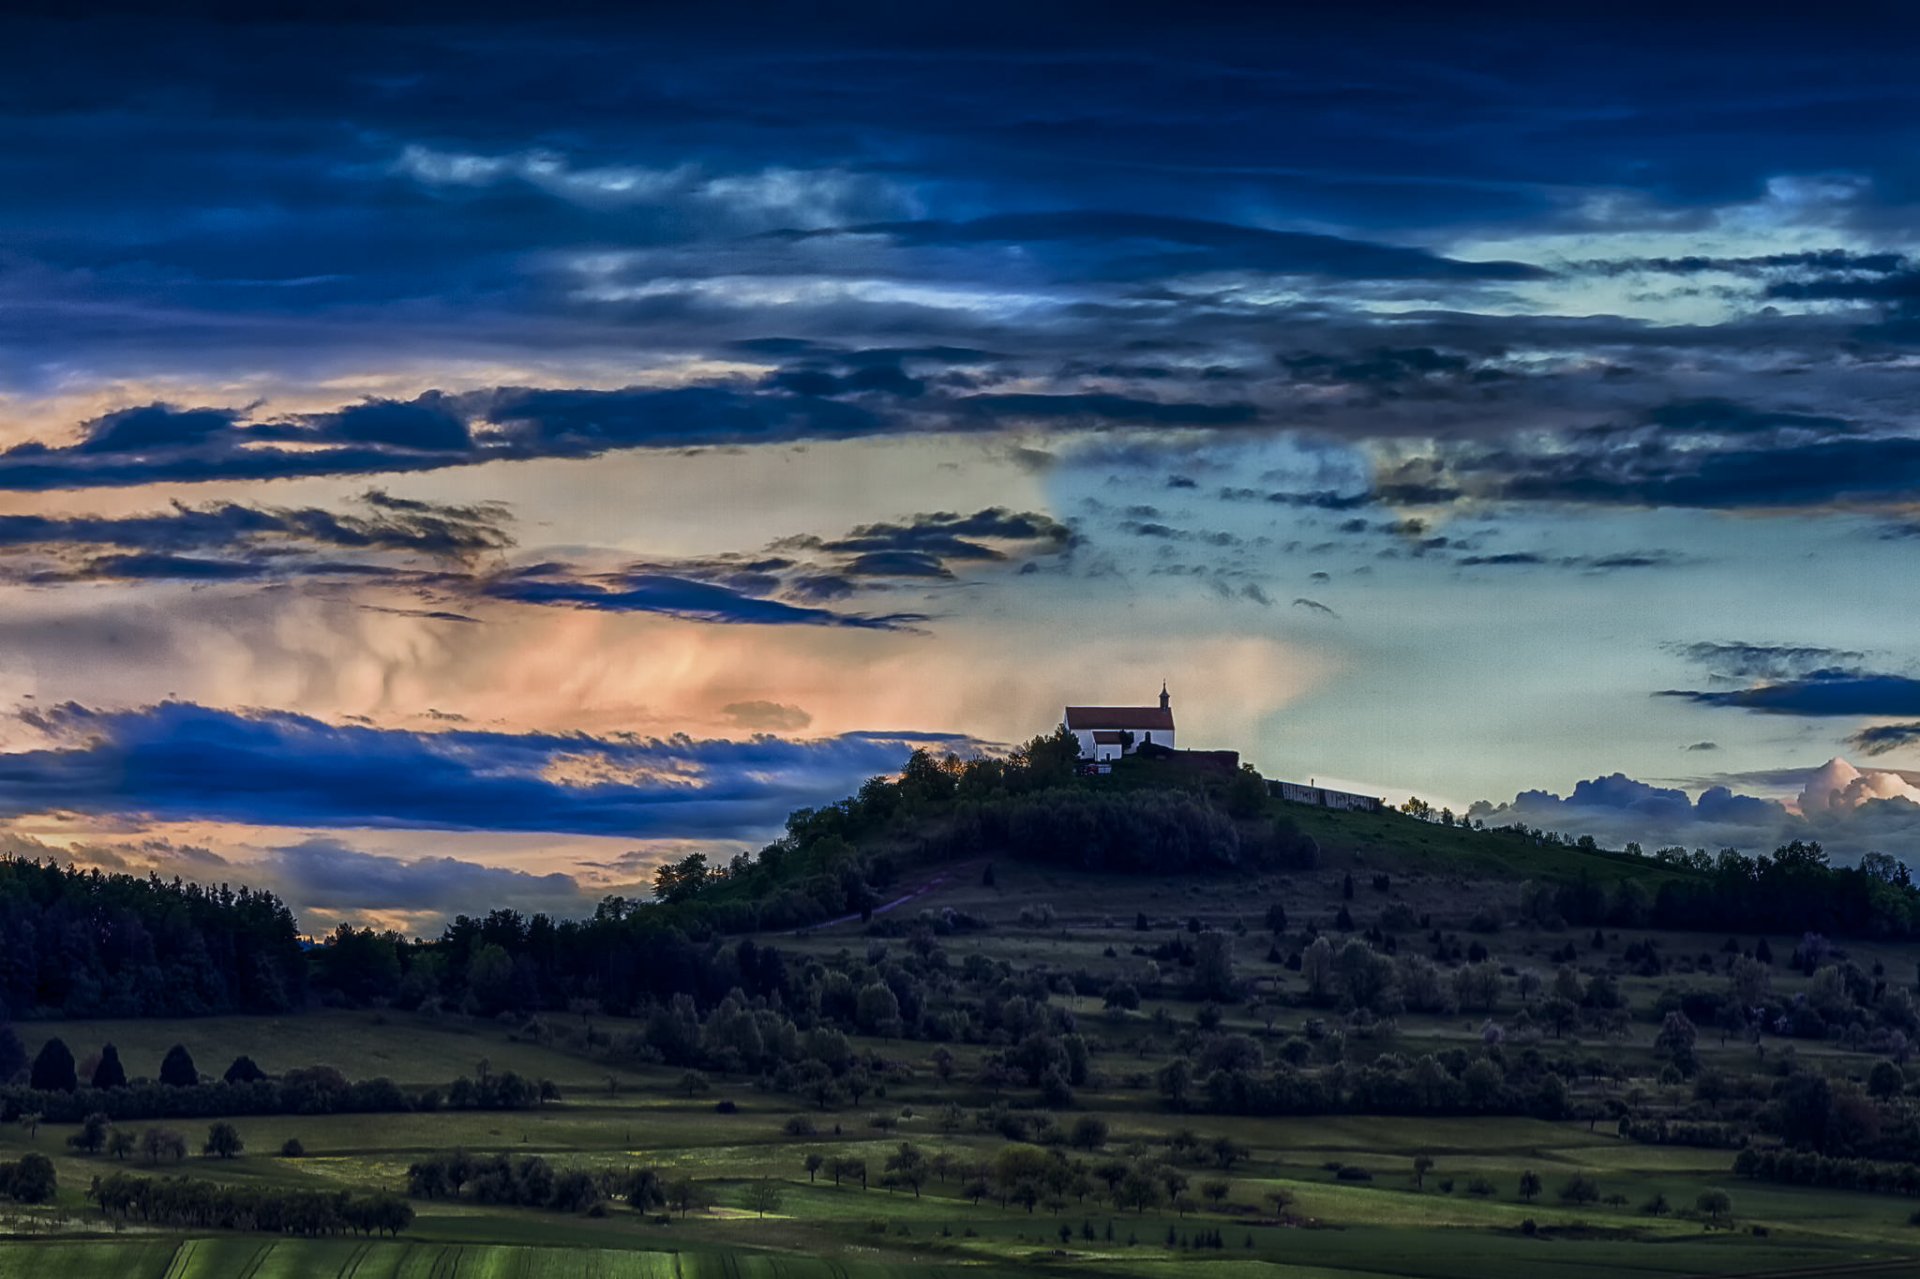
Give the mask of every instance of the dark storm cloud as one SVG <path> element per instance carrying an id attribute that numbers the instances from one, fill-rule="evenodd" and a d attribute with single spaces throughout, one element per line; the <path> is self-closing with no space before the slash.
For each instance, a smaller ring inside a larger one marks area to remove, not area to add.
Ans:
<path id="1" fill-rule="evenodd" d="M 1731 690 L 1664 690 L 1658 696 L 1677 698 L 1712 707 L 1743 709 L 1772 714 L 1808 717 L 1854 716 L 1920 716 L 1920 679 L 1899 675 L 1835 670 L 1816 672 L 1809 676 Z"/>
<path id="2" fill-rule="evenodd" d="M 1515 281 L 1545 278 L 1549 272 L 1520 262 L 1464 262 L 1427 251 L 1321 234 L 1270 230 L 1197 218 L 1115 211 L 1090 210 L 996 215 L 960 222 L 934 220 L 873 224 L 778 234 L 795 240 L 829 236 L 873 236 L 911 247 L 1006 245 L 1070 247 L 1099 254 L 1079 268 L 1086 273 L 1130 279 L 1226 271 L 1243 271 L 1356 279 L 1425 279 Z"/>
<path id="3" fill-rule="evenodd" d="M 178 503 L 164 513 L 130 516 L 76 516 L 0 515 L 0 549 L 56 546 L 111 546 L 174 551 L 299 544 L 348 550 L 409 552 L 437 556 L 459 556 L 511 546 L 505 508 L 496 504 L 448 505 L 399 499 L 374 489 L 360 499 L 366 511 L 342 513 L 321 508 L 286 508 L 223 502 L 196 507 Z"/>
<path id="4" fill-rule="evenodd" d="M 998 561 L 1008 559 L 1008 552 L 991 544 L 996 541 L 1016 545 L 1024 553 L 1043 553 L 1068 547 L 1073 537 L 1070 528 L 1043 514 L 991 508 L 968 515 L 945 512 L 916 515 L 909 521 L 861 525 L 842 537 L 824 540 L 808 539 L 779 543 L 775 546 L 803 545 L 824 552 L 863 556 L 903 553 L 944 560 Z"/>
<path id="5" fill-rule="evenodd" d="M 907 585 L 956 581 L 964 570 L 1064 553 L 1075 539 L 1069 527 L 1043 514 L 994 507 L 967 514 L 940 511 L 858 526 L 842 537 L 799 536 L 778 540 L 759 555 L 730 555 L 639 563 L 613 573 L 588 573 L 560 563 L 529 566 L 483 581 L 478 592 L 494 600 L 615 612 L 647 612 L 718 623 L 819 625 L 905 631 L 930 619 L 925 613 L 836 611 L 819 605 Z"/>
<path id="6" fill-rule="evenodd" d="M 1847 739 L 1849 744 L 1857 750 L 1868 755 L 1881 755 L 1913 745 L 1920 742 L 1920 722 L 1901 723 L 1871 726 L 1858 730 Z"/>
<path id="7" fill-rule="evenodd" d="M 1463 567 L 1529 568 L 1534 567 L 1550 567 L 1574 570 L 1589 574 L 1606 573 L 1635 569 L 1672 567 L 1685 562 L 1683 557 L 1663 550 L 1637 553 L 1621 553 L 1602 555 L 1551 555 L 1535 552 L 1506 552 L 1462 555 L 1454 562 Z"/>
<path id="8" fill-rule="evenodd" d="M 1406 504 L 1449 502 L 1464 496 L 1511 501 L 1718 509 L 1782 509 L 1846 505 L 1867 509 L 1901 504 L 1920 496 L 1920 438 L 1880 435 L 1793 441 L 1706 444 L 1675 449 L 1647 439 L 1616 442 L 1574 438 L 1547 448 L 1465 446 L 1444 450 L 1439 458 L 1413 460 L 1382 471 L 1374 490 L 1381 499 Z M 1761 414 L 1736 426 L 1724 412 L 1706 423 L 1714 433 L 1727 434 L 1746 430 L 1819 429 L 1824 420 L 1802 415 Z"/>
<path id="9" fill-rule="evenodd" d="M 659 615 L 716 624 L 807 625 L 889 630 L 913 629 L 929 618 L 921 612 L 834 610 L 821 604 L 920 582 L 953 582 L 965 571 L 1067 552 L 1075 540 L 1070 528 L 1042 514 L 990 507 L 970 514 L 935 512 L 860 526 L 841 538 L 806 536 L 779 540 L 765 552 L 634 562 L 610 569 L 555 561 L 502 567 L 476 557 L 512 548 L 507 508 L 499 504 L 446 505 L 372 491 L 361 497 L 361 511 L 255 507 L 229 503 L 129 517 L 0 516 L 0 580 L 44 587 L 91 581 L 282 585 L 357 582 L 386 586 L 418 597 L 418 606 L 364 605 L 378 611 L 467 623 L 477 620 L 461 609 L 485 602 Z M 412 555 L 428 555 L 439 561 L 423 568 Z"/>
<path id="10" fill-rule="evenodd" d="M 213 821 L 275 826 L 521 832 L 644 837 L 752 837 L 776 828 L 790 809 L 824 794 L 845 794 L 868 776 L 897 769 L 915 744 L 967 747 L 963 739 L 925 735 L 850 734 L 805 742 L 763 736 L 741 741 L 498 733 L 464 729 L 423 733 L 334 724 L 285 712 L 236 713 L 185 703 L 165 703 L 133 710 L 101 711 L 69 704 L 30 714 L 30 723 L 55 737 L 56 745 L 0 754 L 0 814 L 65 813 L 139 821 Z"/>
<path id="11" fill-rule="evenodd" d="M 1603 275 L 1619 275 L 1643 272 L 1682 275 L 1717 273 L 1758 275 L 1796 270 L 1885 274 L 1901 271 L 1909 262 L 1901 253 L 1865 253 L 1838 249 L 1727 257 L 1692 255 L 1672 257 L 1600 259 L 1577 263 L 1579 269 Z"/>
<path id="12" fill-rule="evenodd" d="M 658 573 L 634 573 L 580 576 L 554 566 L 538 566 L 496 577 L 480 589 L 485 598 L 523 604 L 572 607 L 607 612 L 646 612 L 701 622 L 768 625 L 823 625 L 869 629 L 906 629 L 927 620 L 925 614 L 897 613 L 878 615 L 839 612 L 750 594 L 723 584 Z"/>
<path id="13" fill-rule="evenodd" d="M 1863 652 L 1821 646 L 1722 641 L 1672 645 L 1673 652 L 1707 669 L 1716 683 L 1743 683 L 1742 688 L 1666 689 L 1656 695 L 1689 701 L 1701 705 L 1804 717 L 1855 716 L 1920 716 L 1920 681 L 1905 675 L 1870 670 L 1862 666 Z"/>
<path id="14" fill-rule="evenodd" d="M 944 431 L 1306 429 L 1347 440 L 1435 440 L 1448 453 L 1430 475 L 1382 474 L 1380 500 L 1444 503 L 1462 497 L 1718 508 L 1892 503 L 1915 488 L 1911 431 L 1914 259 L 1899 250 L 1919 198 L 1904 130 L 1920 103 L 1904 53 L 1913 18 L 1878 9 L 1873 22 L 1663 19 L 1664 40 L 1635 39 L 1633 24 L 1548 5 L 1466 25 L 1439 9 L 1196 14 L 1067 6 L 978 21 L 860 4 L 838 15 L 592 15 L 563 4 L 525 22 L 488 7 L 407 4 L 378 17 L 213 22 L 191 15 L 94 23 L 9 18 L 1 39 L 0 388 L 30 396 L 73 385 L 285 385 L 405 369 L 524 367 L 529 386 L 347 403 L 325 412 L 130 403 L 84 427 L 75 442 L 30 441 L 0 453 L 0 489 L 415 472 L 492 461 Z M 1546 234 L 1676 237 L 1793 222 L 1793 250 L 1558 262 Z M 1667 300 L 1710 289 L 1726 317 L 1672 322 L 1536 303 L 1539 294 L 1624 277 Z M 545 370 L 560 364 L 667 370 L 659 385 L 578 387 Z M 1526 262 L 1454 246 L 1544 237 Z M 726 377 L 680 377 L 694 360 L 734 365 Z M 1692 405 L 1662 407 L 1683 373 Z"/>

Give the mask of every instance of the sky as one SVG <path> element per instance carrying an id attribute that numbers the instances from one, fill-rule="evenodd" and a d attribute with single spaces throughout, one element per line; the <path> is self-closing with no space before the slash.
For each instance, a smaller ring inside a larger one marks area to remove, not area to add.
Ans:
<path id="1" fill-rule="evenodd" d="M 561 0 L 537 12 L 476 4 L 103 6 L 83 21 L 31 4 L 0 20 L 0 852 L 275 888 L 315 931 L 355 918 L 431 934 L 448 915 L 502 906 L 567 914 L 645 887 L 661 859 L 756 849 L 795 807 L 832 801 L 915 750 L 992 752 L 1055 726 L 1063 703 L 1147 703 L 1168 682 L 1184 746 L 1235 749 L 1264 772 L 1601 838 L 1755 851 L 1817 837 L 1843 862 L 1920 839 L 1920 646 L 1908 619 L 1920 573 L 1920 89 L 1911 12 L 1896 6 L 1345 6 L 1325 16 L 1231 6 L 766 6 L 609 17 Z"/>

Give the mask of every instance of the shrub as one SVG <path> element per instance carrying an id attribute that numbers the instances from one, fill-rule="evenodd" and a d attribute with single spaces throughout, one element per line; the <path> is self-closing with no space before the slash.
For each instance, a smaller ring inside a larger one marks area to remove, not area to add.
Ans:
<path id="1" fill-rule="evenodd" d="M 304 1144 L 297 1138 L 288 1138 L 283 1144 L 280 1152 L 283 1157 L 290 1158 L 299 1158 L 305 1155 Z"/>

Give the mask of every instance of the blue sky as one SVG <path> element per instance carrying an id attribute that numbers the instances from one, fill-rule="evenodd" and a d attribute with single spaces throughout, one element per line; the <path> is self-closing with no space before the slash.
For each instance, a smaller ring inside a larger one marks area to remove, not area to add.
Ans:
<path id="1" fill-rule="evenodd" d="M 0 680 L 0 841 L 15 851 L 271 882 L 317 923 L 358 914 L 416 927 L 481 900 L 580 910 L 684 850 L 753 847 L 797 804 L 836 797 L 922 741 L 982 750 L 1050 728 L 1063 701 L 1136 701 L 1170 681 L 1185 743 L 1237 748 L 1271 775 L 1314 777 L 1619 839 L 1761 848 L 1792 834 L 1903 855 L 1919 815 L 1920 655 L 1903 620 L 1920 532 L 1919 124 L 1911 19 L 1898 6 L 1828 5 L 1814 18 L 1692 7 L 1351 6 L 1332 16 L 1072 4 L 913 17 L 884 6 L 610 18 L 562 3 L 535 17 L 435 3 L 278 20 L 206 3 L 167 16 L 7 17 L 0 37 Z"/>

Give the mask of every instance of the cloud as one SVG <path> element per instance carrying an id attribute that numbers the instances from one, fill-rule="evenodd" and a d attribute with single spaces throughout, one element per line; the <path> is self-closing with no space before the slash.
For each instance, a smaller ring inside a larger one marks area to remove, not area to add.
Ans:
<path id="1" fill-rule="evenodd" d="M 765 700 L 728 703 L 721 711 L 731 722 L 740 727 L 757 731 L 780 732 L 797 732 L 811 725 L 813 717 L 800 706 Z"/>
<path id="2" fill-rule="evenodd" d="M 750 594 L 723 584 L 661 573 L 643 572 L 582 576 L 553 565 L 542 565 L 497 576 L 481 586 L 481 593 L 488 599 L 529 605 L 574 607 L 609 612 L 645 612 L 710 623 L 777 625 L 820 625 L 889 630 L 909 629 L 928 619 L 917 613 L 864 614 L 846 613 Z"/>
<path id="3" fill-rule="evenodd" d="M 1676 698 L 1711 707 L 1742 709 L 1771 714 L 1811 717 L 1850 716 L 1920 716 L 1920 678 L 1838 669 L 1814 672 L 1804 678 L 1792 678 L 1730 690 L 1662 690 L 1657 696 Z"/>
<path id="4" fill-rule="evenodd" d="M 1860 770 L 1844 759 L 1835 758 L 1810 775 L 1797 800 L 1799 811 L 1809 818 L 1823 813 L 1849 812 L 1871 802 L 1896 800 L 1911 804 L 1920 802 L 1920 790 L 1895 773 L 1877 770 Z"/>
<path id="5" fill-rule="evenodd" d="M 848 627 L 907 631 L 930 619 L 923 612 L 846 612 L 822 607 L 820 603 L 915 583 L 955 581 L 962 570 L 1061 553 L 1074 545 L 1071 529 L 1043 514 L 994 507 L 967 514 L 936 512 L 862 525 L 839 537 L 804 535 L 775 540 L 761 555 L 729 555 L 638 563 L 613 573 L 588 573 L 564 564 L 533 564 L 487 578 L 475 588 L 484 598 L 530 605 L 571 607 L 611 612 L 650 612 L 705 622 Z"/>
<path id="6" fill-rule="evenodd" d="M 394 857 L 357 850 L 334 838 L 316 837 L 269 849 L 246 873 L 260 878 L 300 913 L 317 912 L 332 916 L 356 917 L 371 913 L 398 913 L 449 916 L 460 913 L 482 914 L 510 903 L 514 909 L 579 917 L 591 910 L 593 898 L 571 875 L 559 872 L 538 875 L 514 869 L 489 866 L 448 856 Z"/>
<path id="7" fill-rule="evenodd" d="M 233 712 L 169 701 L 133 710 L 105 711 L 68 704 L 23 716 L 49 740 L 45 746 L 0 753 L 0 815 L 63 813 L 125 821 L 214 822 L 267 826 L 517 832 L 660 838 L 758 838 L 777 828 L 792 808 L 848 793 L 868 776 L 895 771 L 916 745 L 969 749 L 965 738 L 915 734 L 850 734 L 801 742 L 761 735 L 745 740 L 503 733 L 461 728 L 416 732 L 329 723 L 284 711 Z"/>
<path id="8" fill-rule="evenodd" d="M 1303 607 L 1309 610 L 1339 620 L 1340 614 L 1324 603 L 1305 597 L 1296 597 L 1291 603 L 1297 607 Z"/>
<path id="9" fill-rule="evenodd" d="M 243 555 L 303 548 L 408 553 L 440 557 L 460 557 L 512 546 L 507 508 L 497 503 L 452 505 L 397 498 L 376 489 L 361 496 L 361 512 L 339 512 L 315 507 L 291 508 L 224 502 L 195 506 L 177 503 L 168 510 L 144 515 L 114 516 L 0 515 L 0 550 L 68 550 L 105 546 L 169 553 L 211 550 Z"/>
<path id="10" fill-rule="evenodd" d="M 1861 752 L 1870 755 L 1886 754 L 1913 744 L 1920 742 L 1920 722 L 1901 723 L 1878 725 L 1862 728 L 1848 738 L 1848 743 Z"/>
<path id="11" fill-rule="evenodd" d="M 832 236 L 881 238 L 897 245 L 917 248 L 1014 244 L 1052 250 L 1055 269 L 1090 276 L 1156 274 L 1173 276 L 1223 271 L 1242 271 L 1355 279 L 1425 279 L 1514 281 L 1546 278 L 1543 268 L 1516 262 L 1467 262 L 1416 249 L 1322 234 L 1271 230 L 1197 218 L 1114 211 L 1089 210 L 995 215 L 964 221 L 887 222 L 779 234 L 788 240 Z M 1078 259 L 1060 251 L 1078 248 Z"/>
<path id="12" fill-rule="evenodd" d="M 900 522 L 881 522 L 859 526 L 844 536 L 829 539 L 801 538 L 775 543 L 772 549 L 803 548 L 858 557 L 901 554 L 923 557 L 943 566 L 945 561 L 1005 561 L 1011 555 L 994 543 L 1012 544 L 1023 554 L 1054 552 L 1068 547 L 1074 538 L 1070 529 L 1047 515 L 995 507 L 964 515 L 947 512 L 914 515 Z"/>
<path id="13" fill-rule="evenodd" d="M 1702 641 L 1671 646 L 1674 652 L 1724 678 L 1782 680 L 1833 670 L 1864 658 L 1861 652 L 1816 645 L 1789 645 L 1735 641 Z"/>
<path id="14" fill-rule="evenodd" d="M 1789 801 L 1737 793 L 1721 780 L 1702 786 L 1696 799 L 1680 788 L 1655 785 L 1618 773 L 1579 782 L 1567 796 L 1544 790 L 1522 791 L 1510 804 L 1475 803 L 1468 814 L 1491 825 L 1522 824 L 1570 835 L 1591 834 L 1605 846 L 1618 847 L 1632 840 L 1648 849 L 1669 844 L 1766 852 L 1795 839 L 1819 841 L 1840 863 L 1853 862 L 1867 852 L 1903 846 L 1920 834 L 1920 789 L 1896 772 L 1858 769 L 1840 758 L 1819 767 L 1771 770 L 1757 779 L 1766 784 L 1791 788 Z"/>

